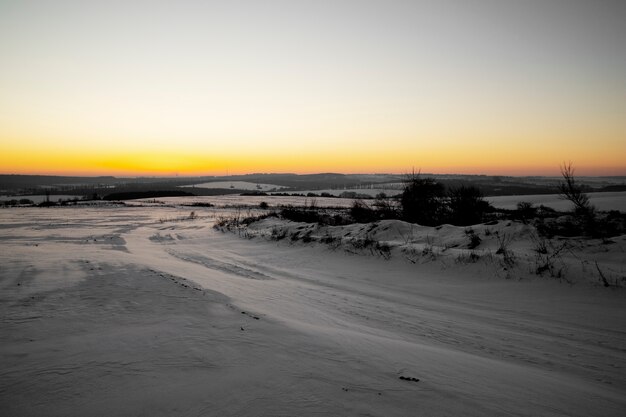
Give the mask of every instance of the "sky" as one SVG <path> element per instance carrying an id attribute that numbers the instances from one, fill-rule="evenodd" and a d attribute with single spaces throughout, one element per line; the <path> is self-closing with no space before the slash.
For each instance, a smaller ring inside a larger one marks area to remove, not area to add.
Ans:
<path id="1" fill-rule="evenodd" d="M 381 1 L 358 0 L 272 1 L 136 1 L 0 0 L 0 173 L 83 175 L 215 175 L 275 172 L 407 173 L 413 170 L 421 172 L 509 175 L 555 175 L 562 163 L 571 161 L 580 175 L 626 175 L 626 1 L 537 0 Z"/>

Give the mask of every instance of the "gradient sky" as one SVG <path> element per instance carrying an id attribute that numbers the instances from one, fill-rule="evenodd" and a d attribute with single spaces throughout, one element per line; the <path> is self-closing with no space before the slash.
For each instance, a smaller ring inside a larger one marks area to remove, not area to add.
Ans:
<path id="1" fill-rule="evenodd" d="M 0 0 L 0 173 L 74 174 L 85 175 L 204 175 L 261 172 L 393 172 L 477 173 L 515 175 L 556 174 L 562 161 L 573 161 L 579 175 L 626 175 L 626 1 L 537 0 L 387 1 L 346 0 L 284 1 L 130 1 Z"/>

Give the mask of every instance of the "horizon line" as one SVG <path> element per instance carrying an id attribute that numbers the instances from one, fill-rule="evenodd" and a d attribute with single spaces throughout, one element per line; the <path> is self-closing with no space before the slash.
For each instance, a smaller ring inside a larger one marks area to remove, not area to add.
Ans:
<path id="1" fill-rule="evenodd" d="M 28 176 L 51 177 L 101 178 L 109 178 L 122 179 L 126 178 L 139 179 L 143 178 L 186 179 L 213 178 L 236 177 L 262 175 L 294 175 L 298 176 L 317 175 L 334 175 L 355 176 L 376 175 L 399 176 L 405 176 L 414 174 L 424 176 L 449 176 L 500 177 L 523 178 L 546 178 L 561 177 L 561 174 L 500 174 L 478 173 L 463 173 L 453 172 L 445 173 L 423 172 L 407 172 L 403 173 L 383 172 L 369 172 L 347 173 L 328 171 L 322 171 L 318 172 L 305 173 L 287 172 L 258 172 L 235 174 L 216 174 L 180 175 L 176 174 L 164 175 L 155 175 L 146 174 L 142 175 L 110 174 L 97 174 L 93 175 L 85 174 L 81 174 L 37 173 L 0 173 L 0 176 Z M 596 175 L 576 175 L 576 177 L 583 178 L 626 178 L 626 173 L 622 174 Z"/>

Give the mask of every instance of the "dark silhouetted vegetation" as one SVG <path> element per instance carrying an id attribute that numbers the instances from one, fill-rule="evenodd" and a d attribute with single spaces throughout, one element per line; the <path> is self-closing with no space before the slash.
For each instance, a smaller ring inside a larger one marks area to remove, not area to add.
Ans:
<path id="1" fill-rule="evenodd" d="M 361 200 L 354 200 L 354 201 L 350 209 L 350 215 L 355 222 L 360 223 L 367 223 L 375 221 L 379 219 L 379 215 L 378 211 L 368 205 L 368 204 Z"/>
<path id="2" fill-rule="evenodd" d="M 210 203 L 198 202 L 193 202 L 195 203 L 185 204 L 184 204 L 185 206 L 194 207 L 214 207 L 214 204 Z"/>
<path id="3" fill-rule="evenodd" d="M 343 215 L 333 210 L 320 209 L 313 205 L 314 206 L 296 207 L 291 206 L 283 208 L 279 213 L 279 217 L 296 222 L 315 223 L 322 225 L 343 225 L 351 223 L 349 216 Z"/>
<path id="4" fill-rule="evenodd" d="M 260 191 L 247 191 L 242 193 L 239 195 L 246 196 L 267 196 L 268 194 L 264 192 Z"/>
<path id="5" fill-rule="evenodd" d="M 376 195 L 373 206 L 376 210 L 378 214 L 379 219 L 396 219 L 400 217 L 400 213 L 397 199 L 393 198 L 389 198 L 385 193 L 380 193 Z"/>
<path id="6" fill-rule="evenodd" d="M 486 213 L 494 209 L 485 201 L 481 192 L 477 187 L 469 186 L 461 186 L 452 188 L 447 191 L 443 185 L 432 178 L 423 178 L 418 174 L 412 174 L 407 180 L 400 200 L 403 220 L 428 226 L 434 226 L 446 223 L 463 226 L 481 223 L 484 219 Z"/>
<path id="7" fill-rule="evenodd" d="M 577 183 L 574 176 L 574 169 L 571 163 L 561 165 L 561 173 L 564 181 L 560 183 L 558 187 L 561 198 L 570 201 L 573 205 L 573 212 L 578 222 L 582 232 L 589 234 L 593 234 L 596 221 L 596 212 L 595 208 L 590 202 L 589 197 Z"/>
<path id="8" fill-rule="evenodd" d="M 35 204 L 32 200 L 24 198 L 20 198 L 22 199 L 14 199 L 2 201 L 0 201 L 0 205 L 2 205 L 6 207 L 19 206 L 17 205 L 26 206 L 31 206 Z"/>
<path id="9" fill-rule="evenodd" d="M 521 220 L 524 224 L 533 219 L 537 216 L 538 209 L 533 204 L 533 203 L 522 201 L 517 203 L 516 219 Z"/>
<path id="10" fill-rule="evenodd" d="M 448 209 L 448 222 L 454 225 L 465 226 L 481 223 L 485 215 L 491 208 L 488 202 L 484 200 L 483 196 L 478 188 L 471 186 L 462 186 L 449 190 L 447 203 Z"/>
<path id="11" fill-rule="evenodd" d="M 401 196 L 402 218 L 406 221 L 428 226 L 435 226 L 441 224 L 445 216 L 446 209 L 445 202 L 445 188 L 443 185 L 432 178 L 423 178 L 418 174 L 412 174 L 405 182 L 404 190 Z"/>

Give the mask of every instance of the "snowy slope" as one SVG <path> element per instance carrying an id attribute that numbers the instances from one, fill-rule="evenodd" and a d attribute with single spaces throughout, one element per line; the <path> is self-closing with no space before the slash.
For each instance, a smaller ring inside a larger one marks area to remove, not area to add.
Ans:
<path id="1" fill-rule="evenodd" d="M 247 239 L 212 229 L 219 210 L 198 208 L 196 218 L 189 218 L 189 208 L 124 207 L 118 208 L 13 209 L 0 211 L 1 364 L 0 402 L 6 415 L 209 415 L 222 416 L 261 415 L 494 416 L 507 415 L 620 416 L 626 407 L 626 314 L 624 290 L 604 288 L 591 280 L 572 285 L 543 277 L 521 280 L 495 276 L 487 263 L 461 264 L 444 255 L 428 263 L 399 256 L 403 242 L 392 227 L 406 227 L 402 234 L 419 241 L 418 232 L 400 224 L 383 224 L 375 238 L 398 243 L 390 259 L 362 251 L 347 252 L 324 244 L 261 238 Z M 466 233 L 445 226 L 433 240 L 467 242 Z M 257 225 L 257 234 L 280 224 Z M 516 226 L 516 234 L 523 237 L 525 228 Z M 485 251 L 494 243 L 484 240 Z M 437 243 L 415 241 L 413 245 Z"/>

